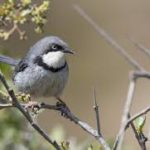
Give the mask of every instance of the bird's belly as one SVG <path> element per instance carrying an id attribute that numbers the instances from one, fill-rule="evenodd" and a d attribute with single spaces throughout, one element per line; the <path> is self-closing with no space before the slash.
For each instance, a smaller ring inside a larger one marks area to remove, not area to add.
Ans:
<path id="1" fill-rule="evenodd" d="M 60 96 L 62 92 L 67 81 L 68 75 L 68 69 L 66 69 L 63 71 L 58 72 L 54 73 L 43 69 L 44 68 L 38 67 L 37 67 L 33 69 L 27 69 L 23 72 L 18 73 L 15 77 L 14 80 L 15 85 L 17 86 L 18 90 L 22 92 L 32 94 L 30 95 L 40 97 L 47 96 L 56 96 L 54 97 Z"/>

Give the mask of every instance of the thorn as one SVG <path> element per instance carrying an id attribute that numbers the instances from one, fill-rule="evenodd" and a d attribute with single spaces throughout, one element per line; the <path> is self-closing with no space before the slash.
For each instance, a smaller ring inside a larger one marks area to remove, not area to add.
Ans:
<path id="1" fill-rule="evenodd" d="M 99 106 L 98 106 L 96 98 L 96 93 L 95 86 L 93 90 L 94 100 L 94 104 L 93 108 L 96 109 L 98 109 Z"/>
<path id="2" fill-rule="evenodd" d="M 96 93 L 95 86 L 93 90 L 94 100 L 94 106 L 93 107 L 95 111 L 96 119 L 97 125 L 97 129 L 98 135 L 101 135 L 100 127 L 100 123 L 99 112 L 99 107 L 97 103 L 96 97 Z"/>

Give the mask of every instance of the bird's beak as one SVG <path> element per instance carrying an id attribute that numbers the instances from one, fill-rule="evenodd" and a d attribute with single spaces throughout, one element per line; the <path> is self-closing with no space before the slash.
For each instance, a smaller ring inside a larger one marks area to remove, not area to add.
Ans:
<path id="1" fill-rule="evenodd" d="M 65 48 L 63 52 L 66 53 L 71 54 L 75 54 L 75 53 L 72 49 L 66 48 Z"/>

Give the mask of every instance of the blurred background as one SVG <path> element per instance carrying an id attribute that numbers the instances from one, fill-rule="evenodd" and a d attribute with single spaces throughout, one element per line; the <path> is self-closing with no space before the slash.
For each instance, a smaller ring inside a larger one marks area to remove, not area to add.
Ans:
<path id="1" fill-rule="evenodd" d="M 94 100 L 93 95 L 93 89 L 95 86 L 97 99 L 100 109 L 101 129 L 105 138 L 109 140 L 114 139 L 119 129 L 120 125 L 121 117 L 128 89 L 129 79 L 128 81 L 129 72 L 133 70 L 133 68 L 127 64 L 125 60 L 118 54 L 112 46 L 105 42 L 105 40 L 101 37 L 98 34 L 73 8 L 73 4 L 78 4 L 106 31 L 121 45 L 126 49 L 128 53 L 140 63 L 145 69 L 149 70 L 149 65 L 150 61 L 149 58 L 139 51 L 133 44 L 129 38 L 134 38 L 137 42 L 142 43 L 145 47 L 150 48 L 150 1 L 146 0 L 128 0 L 124 1 L 116 0 L 111 1 L 105 0 L 95 1 L 97 0 L 85 0 L 71 1 L 67 0 L 65 1 L 51 1 L 50 8 L 48 14 L 48 21 L 45 26 L 43 34 L 36 34 L 33 30 L 33 26 L 28 25 L 23 27 L 27 32 L 28 38 L 26 41 L 20 41 L 17 34 L 15 34 L 7 41 L 0 40 L 0 48 L 5 50 L 9 56 L 17 58 L 22 57 L 28 51 L 29 47 L 42 37 L 50 35 L 57 35 L 69 43 L 70 47 L 76 51 L 76 55 L 69 57 L 70 75 L 68 84 L 65 89 L 63 96 L 63 98 L 70 108 L 78 117 L 92 126 L 96 128 L 95 115 L 93 109 Z M 39 124 L 49 132 L 51 132 L 54 128 L 59 127 L 63 128 L 66 139 L 72 138 L 76 139 L 79 144 L 87 140 L 95 140 L 85 132 L 71 122 L 65 119 L 55 112 L 51 111 L 45 111 L 38 116 Z M 138 82 L 131 113 L 137 112 L 149 105 L 150 89 L 150 83 L 147 79 L 142 79 Z M 140 149 L 134 137 L 132 130 L 128 130 L 125 139 L 125 143 L 128 143 L 128 149 Z M 148 114 L 147 116 L 147 122 L 144 130 L 147 136 L 150 131 Z M 50 103 L 51 99 L 46 100 Z"/>

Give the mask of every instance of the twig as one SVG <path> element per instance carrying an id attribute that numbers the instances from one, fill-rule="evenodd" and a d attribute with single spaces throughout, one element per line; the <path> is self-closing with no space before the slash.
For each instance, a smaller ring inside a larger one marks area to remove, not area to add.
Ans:
<path id="1" fill-rule="evenodd" d="M 95 87 L 93 91 L 94 99 L 94 107 L 93 107 L 95 111 L 96 118 L 97 126 L 97 130 L 99 135 L 103 135 L 101 133 L 100 123 L 99 110 L 99 106 L 97 104 L 96 96 L 95 89 Z"/>
<path id="2" fill-rule="evenodd" d="M 45 138 L 45 140 L 46 140 L 51 144 L 58 150 L 61 150 L 60 146 L 58 145 L 56 141 L 52 141 L 44 131 L 34 122 L 32 118 L 28 112 L 29 111 L 27 111 L 21 106 L 19 102 L 18 102 L 13 90 L 11 89 L 10 88 L 7 83 L 2 73 L 0 73 L 0 79 L 8 93 L 12 100 L 12 105 L 16 107 L 25 117 L 31 125 L 39 134 Z M 7 103 L 7 107 L 10 107 L 12 106 L 9 106 Z"/>
<path id="3" fill-rule="evenodd" d="M 116 49 L 118 53 L 119 52 L 122 57 L 123 55 L 123 57 L 129 64 L 130 65 L 135 69 L 138 70 L 144 70 L 144 68 L 136 61 L 127 53 L 125 49 L 118 44 L 107 32 L 103 29 L 88 15 L 79 5 L 75 4 L 74 3 L 73 7 L 79 14 L 82 17 L 93 27 L 93 30 L 94 28 L 96 32 L 101 36 L 111 45 L 115 48 L 115 51 Z"/>
<path id="4" fill-rule="evenodd" d="M 55 105 L 52 105 L 44 103 L 38 103 L 36 106 L 39 110 L 42 109 L 55 110 L 61 112 L 62 116 L 63 116 L 68 119 L 69 119 L 79 126 L 84 130 L 91 135 L 96 138 L 103 147 L 106 150 L 110 150 L 109 146 L 108 145 L 100 133 L 100 136 L 96 129 L 94 129 L 86 123 L 77 118 L 69 109 L 67 106 L 63 106 L 59 104 Z M 12 107 L 16 107 L 18 108 L 18 106 L 17 106 L 13 103 L 10 103 L 6 104 L 0 104 L 0 109 L 8 108 Z M 37 130 L 39 130 L 37 131 L 41 133 L 39 134 L 43 134 L 40 129 L 39 129 L 35 123 L 32 123 L 32 126 Z M 22 103 L 20 104 L 19 102 L 19 104 L 22 109 L 27 107 L 29 105 L 27 104 Z M 30 119 L 30 121 L 28 120 L 30 123 L 31 121 Z M 25 117 L 28 119 L 27 117 L 29 116 Z M 31 119 L 33 118 L 29 118 Z"/>
<path id="5" fill-rule="evenodd" d="M 40 108 L 49 109 L 51 110 L 52 109 L 60 111 L 63 116 L 65 116 L 65 118 L 70 119 L 72 121 L 84 130 L 91 135 L 96 139 L 97 139 L 99 143 L 103 146 L 104 150 L 110 150 L 110 148 L 102 136 L 102 135 L 97 132 L 98 131 L 94 129 L 86 123 L 82 121 L 71 112 L 67 106 L 63 107 L 65 106 L 52 106 L 48 104 L 42 103 L 42 106 L 41 104 Z"/>
<path id="6" fill-rule="evenodd" d="M 27 38 L 25 35 L 25 31 L 23 31 L 20 29 L 18 24 L 14 22 L 13 21 L 13 25 L 11 29 L 7 31 L 8 30 L 4 31 L 4 32 L 8 33 L 3 35 L 4 40 L 8 40 L 8 39 L 15 31 L 18 32 L 20 39 L 22 40 Z"/>
<path id="7" fill-rule="evenodd" d="M 150 50 L 148 49 L 143 45 L 139 43 L 138 43 L 132 38 L 131 40 L 136 47 L 143 52 L 146 56 L 150 57 Z"/>
<path id="8" fill-rule="evenodd" d="M 0 104 L 0 109 L 9 108 L 14 107 L 12 103 L 7 103 L 9 104 Z"/>
<path id="9" fill-rule="evenodd" d="M 150 72 L 144 71 L 134 71 L 133 73 L 135 78 L 145 78 L 150 79 Z"/>
<path id="10" fill-rule="evenodd" d="M 124 112 L 122 118 L 121 126 L 117 137 L 115 143 L 113 147 L 114 150 L 120 150 L 122 146 L 123 141 L 125 133 L 126 124 L 128 120 L 128 116 L 131 108 L 133 98 L 135 90 L 136 83 L 136 79 L 132 73 L 130 80 L 128 91 L 126 103 L 124 108 Z"/>

